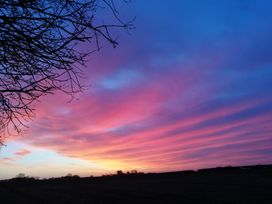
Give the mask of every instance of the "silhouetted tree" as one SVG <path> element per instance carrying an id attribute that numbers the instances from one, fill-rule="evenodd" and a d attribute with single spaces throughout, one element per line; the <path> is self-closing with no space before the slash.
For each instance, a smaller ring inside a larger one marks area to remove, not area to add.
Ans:
<path id="1" fill-rule="evenodd" d="M 69 173 L 65 176 L 67 177 L 71 177 L 74 176 L 70 173 Z"/>
<path id="2" fill-rule="evenodd" d="M 116 175 L 124 175 L 124 174 L 122 170 L 118 170 L 116 173 L 118 174 Z"/>
<path id="3" fill-rule="evenodd" d="M 119 17 L 113 0 L 0 0 L 0 132 L 0 141 L 6 133 L 10 133 L 11 129 L 18 133 L 20 133 L 28 120 L 33 116 L 33 105 L 41 96 L 52 93 L 57 90 L 60 90 L 71 95 L 83 89 L 79 79 L 83 76 L 80 68 L 85 62 L 85 57 L 93 50 L 83 51 L 78 48 L 80 42 L 95 42 L 94 50 L 99 50 L 101 40 L 105 40 L 115 47 L 118 43 L 111 35 L 112 29 L 119 28 L 131 29 L 131 22 L 124 23 Z M 99 19 L 97 15 L 97 10 L 102 7 L 109 10 L 113 16 L 113 23 L 108 24 L 104 23 L 99 24 L 104 19 Z"/>
<path id="4" fill-rule="evenodd" d="M 26 178 L 26 175 L 24 173 L 20 173 L 15 177 L 18 178 Z"/>
<path id="5" fill-rule="evenodd" d="M 138 174 L 138 171 L 136 170 L 131 170 L 130 173 L 133 174 Z"/>

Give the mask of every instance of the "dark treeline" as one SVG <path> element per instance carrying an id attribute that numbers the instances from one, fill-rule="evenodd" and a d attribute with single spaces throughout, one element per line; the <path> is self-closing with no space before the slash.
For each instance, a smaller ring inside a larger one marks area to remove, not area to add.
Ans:
<path id="1" fill-rule="evenodd" d="M 197 171 L 187 171 L 160 173 L 145 173 L 134 171 L 125 173 L 119 170 L 116 174 L 106 175 L 97 178 L 92 176 L 82 178 L 76 175 L 68 175 L 63 177 L 46 179 L 42 179 L 27 177 L 19 177 L 8 180 L 1 181 L 0 186 L 1 201 L 8 203 L 189 203 L 187 204 L 195 203 L 208 204 L 213 203 L 236 204 L 247 203 L 272 204 L 272 165 L 259 165 L 257 166 L 231 167 L 223 167 L 208 169 L 201 169 Z"/>

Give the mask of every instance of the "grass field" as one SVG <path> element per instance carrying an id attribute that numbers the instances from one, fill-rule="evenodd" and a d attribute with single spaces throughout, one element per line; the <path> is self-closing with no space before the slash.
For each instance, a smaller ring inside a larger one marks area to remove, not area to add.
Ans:
<path id="1" fill-rule="evenodd" d="M 1 203 L 6 203 L 10 204 L 15 203 L 114 203 L 155 203 L 179 203 L 190 204 L 194 203 L 203 204 L 215 204 L 219 203 L 228 204 L 272 204 L 272 165 L 266 165 L 264 166 L 236 167 L 217 168 L 194 171 L 186 171 L 155 174 L 144 174 L 116 175 L 100 177 L 87 177 L 83 178 L 75 177 L 65 177 L 53 179 L 41 180 L 37 180 L 29 178 L 17 178 L 0 182 L 0 187 Z"/>

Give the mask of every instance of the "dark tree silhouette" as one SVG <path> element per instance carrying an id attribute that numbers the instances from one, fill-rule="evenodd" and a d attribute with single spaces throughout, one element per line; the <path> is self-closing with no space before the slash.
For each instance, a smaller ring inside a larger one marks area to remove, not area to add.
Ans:
<path id="1" fill-rule="evenodd" d="M 121 170 L 117 170 L 116 174 L 119 175 L 124 175 L 123 171 Z"/>
<path id="2" fill-rule="evenodd" d="M 100 42 L 105 40 L 114 46 L 118 45 L 117 41 L 111 36 L 112 30 L 117 28 L 132 29 L 131 21 L 125 23 L 120 19 L 113 0 L 0 0 L 0 132 L 0 139 L 9 134 L 11 130 L 20 133 L 28 121 L 33 115 L 34 108 L 33 105 L 41 96 L 52 93 L 58 89 L 70 95 L 82 90 L 82 86 L 80 82 L 82 75 L 82 71 L 80 68 L 85 62 L 85 57 L 93 50 L 81 51 L 78 48 L 81 42 L 95 43 L 94 51 L 100 48 Z M 103 23 L 99 24 L 99 22 L 104 22 L 102 16 L 98 16 L 97 11 L 102 8 L 109 10 L 113 17 L 110 24 Z"/>

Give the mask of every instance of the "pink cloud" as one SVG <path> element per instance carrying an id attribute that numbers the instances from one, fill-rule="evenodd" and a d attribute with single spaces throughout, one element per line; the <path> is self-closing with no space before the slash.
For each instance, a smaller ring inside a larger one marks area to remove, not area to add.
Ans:
<path id="1" fill-rule="evenodd" d="M 194 61 L 188 61 L 182 64 L 174 64 L 156 72 L 148 70 L 154 65 L 148 62 L 146 67 L 138 69 L 144 77 L 138 82 L 131 82 L 129 88 L 121 88 L 117 90 L 108 90 L 97 81 L 96 88 L 88 90 L 77 100 L 67 104 L 67 97 L 59 94 L 48 97 L 43 101 L 38 110 L 36 120 L 32 123 L 28 135 L 19 139 L 32 145 L 51 149 L 61 154 L 84 159 L 104 165 L 108 168 L 118 168 L 127 169 L 136 167 L 145 170 L 159 171 L 198 168 L 220 165 L 246 164 L 272 161 L 269 157 L 272 153 L 265 150 L 272 148 L 271 141 L 272 121 L 271 112 L 265 110 L 272 98 L 250 98 L 231 101 L 222 93 L 216 82 L 208 81 L 209 77 L 214 77 L 217 67 L 222 59 L 215 54 L 212 62 L 205 60 L 206 54 Z M 102 76 L 106 78 L 116 71 L 116 67 L 120 65 L 122 59 L 115 59 L 112 68 L 107 68 L 109 62 L 102 62 L 103 69 L 96 72 L 94 78 L 98 79 Z M 16 155 L 29 154 L 22 152 Z"/>
<path id="2" fill-rule="evenodd" d="M 9 162 L 15 160 L 13 158 L 9 157 L 5 157 L 1 158 L 2 161 L 6 161 Z"/>
<path id="3" fill-rule="evenodd" d="M 257 152 L 271 147 L 269 131 L 272 131 L 270 124 L 272 119 L 269 112 L 254 117 L 225 122 L 223 118 L 228 118 L 245 111 L 253 110 L 269 102 L 265 100 L 236 103 L 207 112 L 190 114 L 183 119 L 178 119 L 170 123 L 159 120 L 153 124 L 151 119 L 157 119 L 158 111 L 162 110 L 161 104 L 165 102 L 164 92 L 150 91 L 154 95 L 149 95 L 149 88 L 141 93 L 136 92 L 132 99 L 129 94 L 103 106 L 103 102 L 98 98 L 85 97 L 77 106 L 70 104 L 66 107 L 70 110 L 67 117 L 55 112 L 50 112 L 42 117 L 37 118 L 38 122 L 32 127 L 30 135 L 23 138 L 26 142 L 39 146 L 49 148 L 68 156 L 81 158 L 106 165 L 121 166 L 120 168 L 139 167 L 145 170 L 174 170 L 194 168 L 200 168 L 219 165 L 249 164 L 258 161 L 262 154 Z M 136 107 L 141 98 L 148 99 L 143 101 L 147 108 L 141 104 Z M 100 102 L 104 109 L 100 112 L 96 107 Z M 250 133 L 260 131 L 256 137 Z M 268 157 L 262 161 L 269 161 Z M 159 106 L 153 106 L 157 102 Z M 223 124 L 217 123 L 222 120 Z M 211 124 L 206 122 L 211 120 Z M 90 108 L 94 105 L 94 109 Z"/>
<path id="4" fill-rule="evenodd" d="M 26 149 L 21 149 L 23 150 L 20 150 L 16 152 L 15 151 L 15 155 L 20 156 L 25 156 L 31 153 L 32 152 Z"/>

